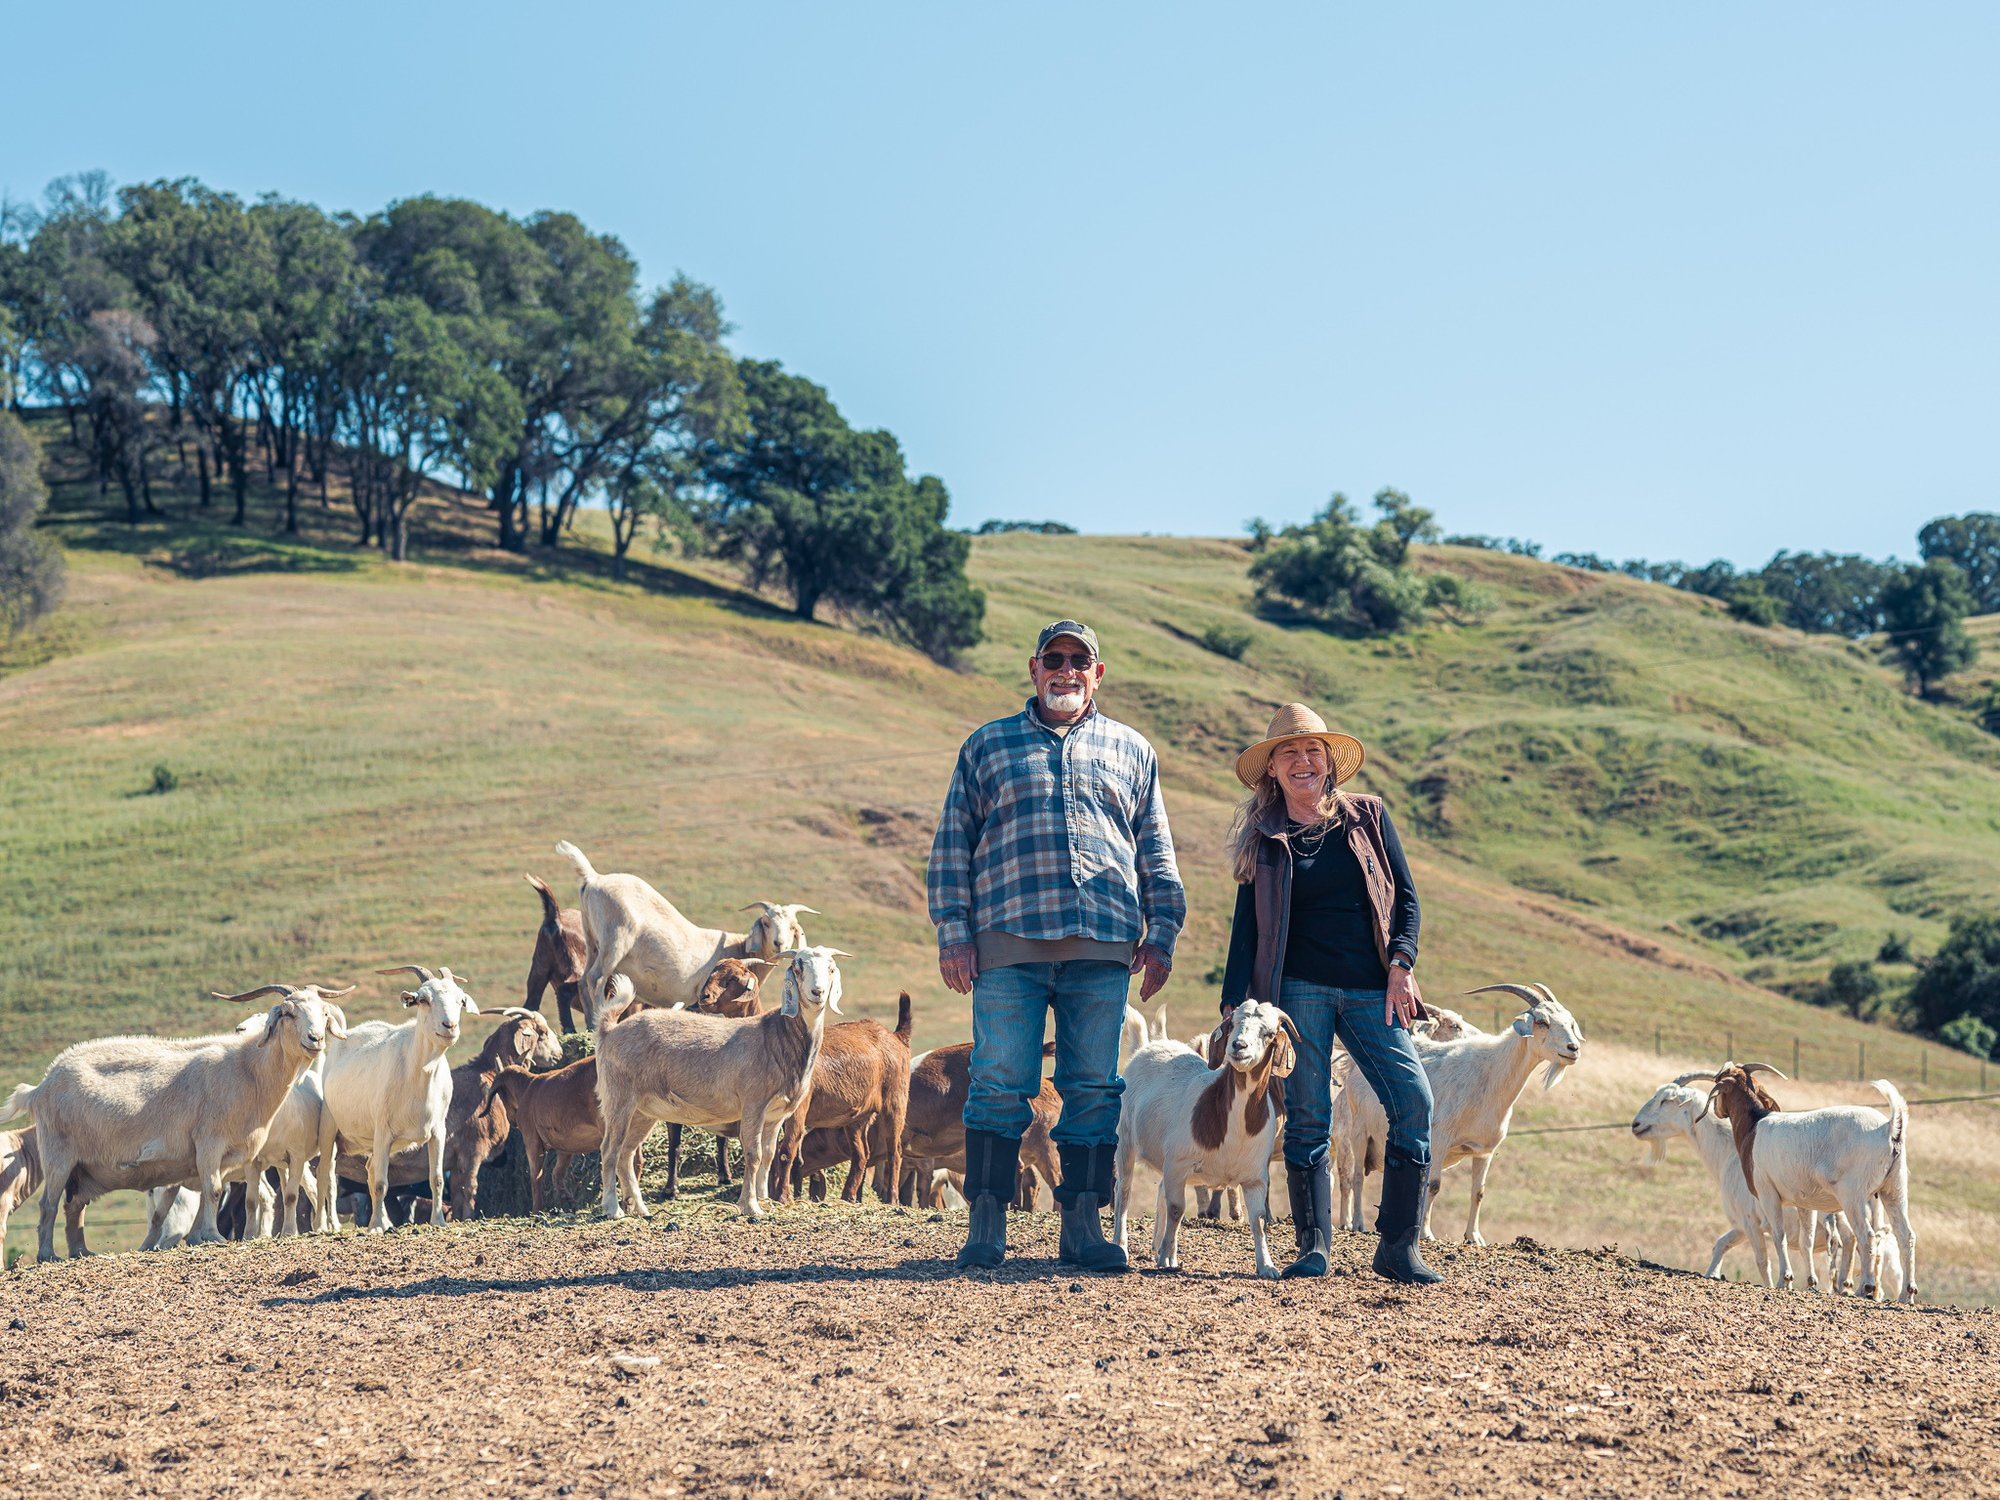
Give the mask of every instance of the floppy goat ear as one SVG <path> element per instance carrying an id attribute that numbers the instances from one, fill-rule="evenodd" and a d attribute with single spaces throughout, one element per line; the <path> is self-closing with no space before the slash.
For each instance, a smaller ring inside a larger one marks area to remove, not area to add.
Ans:
<path id="1" fill-rule="evenodd" d="M 429 1003 L 428 997 L 420 991 L 410 991 L 401 993 L 402 1004 L 406 1007 L 414 1007 L 418 1005 Z"/>
<path id="2" fill-rule="evenodd" d="M 1275 1077 L 1288 1077 L 1296 1067 L 1300 1038 L 1296 1026 L 1288 1015 L 1280 1010 L 1278 1017 L 1280 1030 L 1274 1042 L 1277 1055 L 1272 1071 Z"/>
<path id="3" fill-rule="evenodd" d="M 260 1047 L 269 1045 L 275 1036 L 277 1027 L 285 1012 L 285 1007 L 288 1002 L 280 1002 L 267 1012 L 265 1028 L 258 1044 Z"/>

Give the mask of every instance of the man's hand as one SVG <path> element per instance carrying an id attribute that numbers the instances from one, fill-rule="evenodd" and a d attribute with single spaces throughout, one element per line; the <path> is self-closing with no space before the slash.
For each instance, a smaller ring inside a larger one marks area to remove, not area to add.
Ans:
<path id="1" fill-rule="evenodd" d="M 1137 950 L 1129 971 L 1134 974 L 1144 973 L 1140 989 L 1140 1002 L 1150 1000 L 1166 983 L 1172 968 L 1171 960 L 1158 946 L 1142 945 Z"/>
<path id="2" fill-rule="evenodd" d="M 1427 1015 L 1419 987 L 1412 972 L 1401 965 L 1393 962 L 1388 965 L 1388 979 L 1385 1006 L 1385 1024 L 1394 1027 L 1399 1021 L 1406 1030 L 1413 1029 L 1414 1022 Z"/>
<path id="3" fill-rule="evenodd" d="M 939 965 L 942 979 L 948 988 L 960 994 L 971 994 L 978 971 L 975 943 L 964 943 L 945 948 L 940 951 Z"/>

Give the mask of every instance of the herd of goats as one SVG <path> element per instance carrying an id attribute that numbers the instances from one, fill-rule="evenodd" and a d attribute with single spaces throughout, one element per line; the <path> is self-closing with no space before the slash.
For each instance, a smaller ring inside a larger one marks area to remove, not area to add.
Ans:
<path id="1" fill-rule="evenodd" d="M 18 1086 L 0 1117 L 32 1128 L 0 1133 L 0 1223 L 40 1187 L 39 1259 L 52 1261 L 57 1207 L 65 1208 L 68 1255 L 84 1255 L 83 1210 L 110 1189 L 147 1190 L 153 1210 L 144 1249 L 223 1239 L 222 1205 L 244 1236 L 338 1231 L 345 1206 L 370 1233 L 386 1229 L 396 1186 L 428 1184 L 430 1218 L 477 1216 L 480 1168 L 520 1132 L 535 1212 L 550 1194 L 565 1208 L 573 1158 L 599 1153 L 603 1215 L 650 1214 L 639 1182 L 640 1148 L 658 1122 L 670 1125 L 666 1197 L 677 1195 L 682 1127 L 714 1133 L 717 1185 L 730 1185 L 728 1139 L 741 1141 L 740 1214 L 750 1219 L 803 1188 L 823 1198 L 828 1168 L 847 1165 L 843 1196 L 933 1206 L 952 1201 L 962 1169 L 970 1043 L 911 1054 L 911 997 L 901 994 L 896 1028 L 865 1019 L 842 1022 L 840 950 L 808 944 L 799 920 L 811 907 L 761 902 L 747 933 L 699 928 L 639 876 L 598 873 L 580 850 L 560 842 L 580 882 L 580 906 L 568 910 L 532 875 L 543 906 L 523 1006 L 482 1012 L 450 969 L 407 965 L 377 972 L 414 976 L 407 1021 L 348 1024 L 338 1002 L 355 987 L 269 984 L 218 1000 L 273 1002 L 224 1034 L 192 1038 L 114 1037 L 77 1044 L 56 1057 L 39 1084 Z M 1818 1253 L 1828 1252 L 1828 1286 L 1845 1292 L 1859 1264 L 1861 1296 L 1916 1299 L 1914 1243 L 1907 1206 L 1906 1101 L 1889 1081 L 1875 1082 L 1889 1106 L 1781 1110 L 1758 1080 L 1768 1065 L 1731 1063 L 1662 1085 L 1631 1124 L 1658 1157 L 1675 1133 L 1689 1138 L 1717 1184 L 1729 1228 L 1715 1244 L 1708 1274 L 1718 1278 L 1726 1251 L 1747 1241 L 1766 1285 L 1795 1281 L 1788 1247 L 1805 1257 L 1807 1286 L 1819 1287 Z M 1264 1239 L 1293 1032 L 1277 1008 L 1252 1001 L 1188 1043 L 1168 1037 L 1166 1016 L 1128 1012 L 1113 1236 L 1125 1245 L 1129 1186 L 1143 1165 L 1159 1178 L 1152 1239 L 1156 1267 L 1177 1267 L 1177 1233 L 1191 1190 L 1201 1215 L 1250 1218 L 1258 1275 L 1277 1276 Z M 1552 1089 L 1582 1053 L 1582 1026 L 1545 986 L 1503 985 L 1526 1009 L 1496 1034 L 1436 1006 L 1416 1041 L 1434 1093 L 1434 1175 L 1471 1160 L 1467 1242 L 1477 1244 L 1486 1172 L 1536 1068 Z M 1340 1222 L 1361 1230 L 1365 1179 L 1381 1165 L 1387 1120 L 1367 1081 L 1337 1056 L 1333 1137 Z M 1060 1174 L 1050 1135 L 1061 1101 L 1045 1080 L 1024 1143 L 1017 1207 L 1029 1209 Z M 579 1010 L 595 1051 L 565 1065 L 561 1037 L 540 1012 L 552 988 L 566 1033 Z M 468 1014 L 500 1020 L 475 1056 L 453 1069 L 447 1059 Z M 767 1010 L 760 991 L 775 973 L 781 1002 Z"/>

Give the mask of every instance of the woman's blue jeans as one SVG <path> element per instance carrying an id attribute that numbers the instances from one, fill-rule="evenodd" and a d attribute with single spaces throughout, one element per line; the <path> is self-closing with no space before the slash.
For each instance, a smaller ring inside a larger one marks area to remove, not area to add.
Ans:
<path id="1" fill-rule="evenodd" d="M 1386 991 L 1336 988 L 1286 975 L 1282 980 L 1279 1004 L 1298 1029 L 1300 1044 L 1294 1070 L 1285 1081 L 1286 1120 L 1284 1154 L 1289 1167 L 1314 1168 L 1328 1157 L 1331 1110 L 1330 1050 L 1337 1037 L 1384 1105 L 1388 1128 L 1385 1150 L 1389 1158 L 1420 1166 L 1429 1164 L 1432 1092 L 1407 1028 L 1384 1021 Z"/>

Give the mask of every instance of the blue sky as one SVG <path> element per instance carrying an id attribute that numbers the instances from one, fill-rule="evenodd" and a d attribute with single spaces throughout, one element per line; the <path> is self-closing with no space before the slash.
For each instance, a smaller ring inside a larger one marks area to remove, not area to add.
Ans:
<path id="1" fill-rule="evenodd" d="M 1914 555 L 1914 530 L 1931 515 L 2000 507 L 2000 10 L 1989 5 L 1087 6 L 404 4 L 96 7 L 82 51 L 74 14 L 22 6 L 6 17 L 0 191 L 34 197 L 51 176 L 102 167 L 121 182 L 189 174 L 250 197 L 265 190 L 359 211 L 422 192 L 469 196 L 515 212 L 561 207 L 626 240 L 653 282 L 682 270 L 720 289 L 743 350 L 825 383 L 852 421 L 894 429 L 916 467 L 945 477 L 957 519 L 1063 517 L 1091 531 L 1234 532 L 1249 515 L 1302 520 L 1336 487 L 1360 499 L 1391 483 L 1435 509 L 1448 529 L 1532 536 L 1554 549 L 1758 563 L 1780 546 Z"/>

